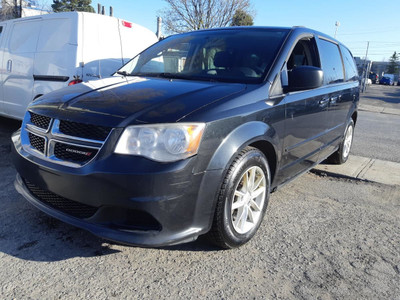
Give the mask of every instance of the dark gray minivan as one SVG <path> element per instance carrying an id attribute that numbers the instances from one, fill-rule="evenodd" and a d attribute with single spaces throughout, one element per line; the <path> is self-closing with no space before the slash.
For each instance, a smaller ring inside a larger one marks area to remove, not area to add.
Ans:
<path id="1" fill-rule="evenodd" d="M 47 214 L 111 240 L 135 245 L 154 246 L 168 245 L 191 241 L 206 233 L 218 245 L 224 248 L 237 247 L 249 241 L 257 231 L 266 211 L 270 192 L 327 158 L 338 164 L 346 162 L 350 152 L 357 115 L 359 88 L 357 71 L 351 52 L 340 43 L 327 35 L 305 28 L 238 27 L 197 31 L 169 37 L 153 45 L 134 58 L 109 78 L 79 84 L 50 93 L 40 98 L 29 106 L 20 130 L 13 134 L 13 158 L 18 173 L 15 183 L 16 188 L 25 198 Z"/>

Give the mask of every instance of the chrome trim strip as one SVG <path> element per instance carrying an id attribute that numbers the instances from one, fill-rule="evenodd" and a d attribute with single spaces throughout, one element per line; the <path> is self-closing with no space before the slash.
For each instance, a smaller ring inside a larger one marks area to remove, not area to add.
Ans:
<path id="1" fill-rule="evenodd" d="M 28 130 L 33 133 L 35 132 L 42 133 L 47 133 L 49 129 L 50 125 L 47 129 L 44 129 L 35 125 L 31 122 L 26 124 L 27 130 Z"/>

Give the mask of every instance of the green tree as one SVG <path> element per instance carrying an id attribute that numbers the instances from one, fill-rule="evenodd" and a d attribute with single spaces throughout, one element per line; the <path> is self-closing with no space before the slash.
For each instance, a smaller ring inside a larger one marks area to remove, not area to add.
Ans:
<path id="1" fill-rule="evenodd" d="M 391 57 L 389 59 L 389 64 L 387 68 L 387 73 L 392 74 L 397 74 L 399 71 L 399 54 L 395 51 Z"/>
<path id="2" fill-rule="evenodd" d="M 94 8 L 89 4 L 91 4 L 91 0 L 53 0 L 53 4 L 51 6 L 54 12 L 59 12 L 78 11 L 91 12 L 95 12 Z"/>
<path id="3" fill-rule="evenodd" d="M 237 9 L 232 19 L 230 26 L 251 26 L 254 24 L 253 20 L 253 16 L 247 12 L 240 9 Z"/>

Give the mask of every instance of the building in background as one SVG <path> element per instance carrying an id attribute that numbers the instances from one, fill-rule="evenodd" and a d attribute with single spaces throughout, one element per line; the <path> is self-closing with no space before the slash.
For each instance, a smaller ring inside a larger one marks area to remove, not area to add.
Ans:
<path id="1" fill-rule="evenodd" d="M 373 62 L 372 64 L 371 71 L 375 73 L 380 77 L 378 78 L 382 78 L 382 76 L 386 73 L 389 63 L 390 62 Z"/>

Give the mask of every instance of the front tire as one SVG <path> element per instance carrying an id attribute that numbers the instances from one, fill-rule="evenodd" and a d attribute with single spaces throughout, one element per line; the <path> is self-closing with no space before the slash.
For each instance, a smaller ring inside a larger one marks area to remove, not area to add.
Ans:
<path id="1" fill-rule="evenodd" d="M 328 161 L 334 164 L 344 164 L 348 159 L 350 152 L 354 134 L 354 121 L 351 119 L 348 124 L 346 129 L 342 143 L 340 145 L 338 150 L 331 155 L 328 159 Z"/>
<path id="2" fill-rule="evenodd" d="M 263 153 L 257 149 L 252 147 L 245 147 L 236 157 L 230 166 L 224 179 L 218 196 L 213 223 L 209 236 L 213 243 L 223 248 L 228 249 L 238 247 L 248 242 L 254 236 L 260 225 L 265 213 L 268 203 L 270 191 L 270 172 L 267 160 Z"/>

